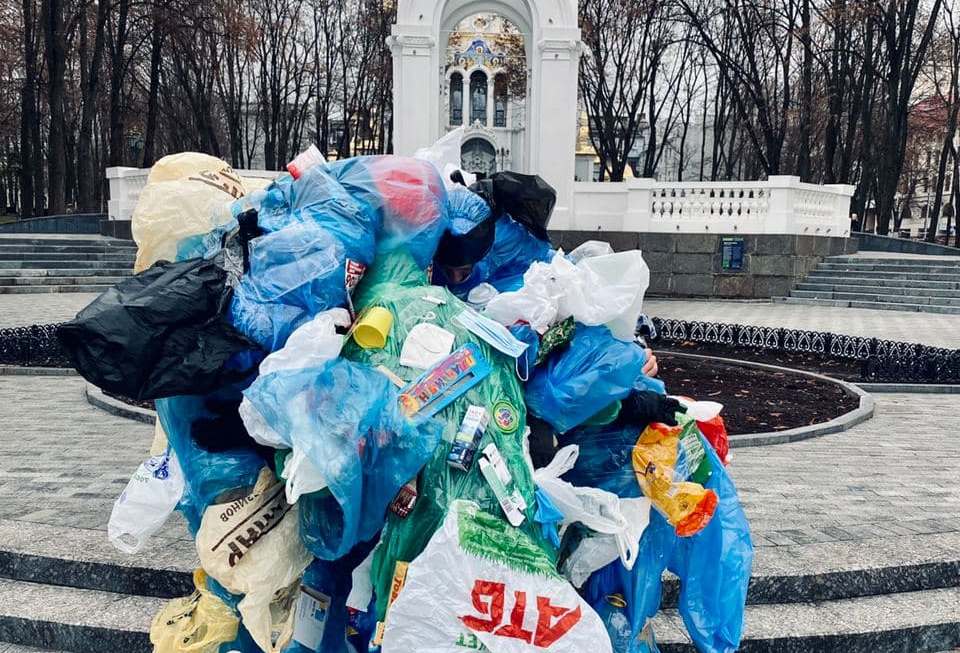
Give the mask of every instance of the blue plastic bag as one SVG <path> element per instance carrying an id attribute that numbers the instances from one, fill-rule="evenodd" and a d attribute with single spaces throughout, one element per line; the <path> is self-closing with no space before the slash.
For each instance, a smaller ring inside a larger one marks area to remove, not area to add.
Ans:
<path id="1" fill-rule="evenodd" d="M 280 349 L 294 329 L 323 310 L 347 305 L 352 291 L 373 259 L 379 219 L 353 198 L 323 166 L 313 166 L 297 181 L 288 176 L 280 176 L 259 199 L 258 226 L 267 233 L 249 242 L 249 269 L 234 293 L 229 312 L 230 320 L 237 329 L 272 352 Z"/>
<path id="2" fill-rule="evenodd" d="M 632 570 L 627 572 L 621 561 L 617 560 L 594 573 L 581 590 L 585 598 L 598 613 L 605 623 L 616 653 L 654 653 L 658 650 L 652 633 L 647 636 L 641 636 L 646 621 L 655 615 L 659 608 L 662 590 L 662 573 L 666 568 L 677 539 L 673 527 L 658 513 L 651 511 L 650 521 L 641 538 L 638 556 Z"/>
<path id="3" fill-rule="evenodd" d="M 364 213 L 371 219 L 379 221 L 381 228 L 377 235 L 379 251 L 386 252 L 404 249 L 415 259 L 421 268 L 427 268 L 431 262 L 438 243 L 449 223 L 448 201 L 445 186 L 438 170 L 429 162 L 408 157 L 384 155 L 356 157 L 328 164 L 329 171 L 357 201 L 364 205 Z"/>
<path id="4" fill-rule="evenodd" d="M 679 611 L 690 635 L 699 650 L 708 653 L 727 653 L 739 649 L 743 629 L 744 609 L 752 567 L 753 549 L 748 523 L 737 496 L 734 484 L 712 447 L 705 443 L 704 447 L 713 471 L 705 486 L 717 493 L 719 503 L 711 521 L 702 531 L 692 537 L 678 538 L 668 568 L 680 578 Z"/>
<path id="5" fill-rule="evenodd" d="M 204 406 L 205 396 L 180 396 L 156 400 L 157 413 L 170 445 L 176 454 L 184 475 L 185 489 L 178 509 L 184 514 L 191 532 L 195 536 L 205 509 L 225 493 L 250 488 L 255 484 L 259 473 L 266 463 L 262 457 L 252 448 L 240 448 L 214 453 L 205 450 L 197 445 L 191 435 L 192 423 L 198 419 L 213 416 Z"/>
<path id="6" fill-rule="evenodd" d="M 632 453 L 642 428 L 631 424 L 624 426 L 615 423 L 607 426 L 585 427 L 572 430 L 559 437 L 560 446 L 574 444 L 579 447 L 579 456 L 573 468 L 565 474 L 565 479 L 576 486 L 594 487 L 614 493 L 623 498 L 635 498 L 642 495 L 632 464 Z"/>
<path id="7" fill-rule="evenodd" d="M 534 236 L 524 227 L 505 214 L 495 222 L 495 240 L 491 249 L 474 267 L 469 277 L 460 284 L 451 285 L 444 276 L 440 268 L 434 268 L 434 283 L 447 286 L 457 297 L 464 298 L 475 286 L 485 282 L 494 286 L 498 291 L 503 292 L 519 289 L 523 284 L 523 275 L 533 262 L 551 260 L 554 254 L 550 244 Z"/>
<path id="8" fill-rule="evenodd" d="M 490 217 L 491 211 L 487 202 L 477 194 L 463 186 L 456 186 L 448 191 L 448 208 L 450 216 L 450 231 L 456 235 L 462 235 L 468 232 L 482 222 Z"/>
<path id="9" fill-rule="evenodd" d="M 550 356 L 531 376 L 525 391 L 528 408 L 533 414 L 552 425 L 559 433 L 563 433 L 583 423 L 604 407 L 627 396 L 642 373 L 642 369 L 646 354 L 635 342 L 625 342 L 614 338 L 606 326 L 587 326 L 578 323 L 568 347 Z"/>
<path id="10" fill-rule="evenodd" d="M 328 490 L 309 494 L 300 499 L 301 535 L 307 548 L 319 558 L 331 560 L 341 557 L 360 541 L 368 540 L 383 527 L 388 504 L 406 482 L 413 478 L 432 455 L 440 441 L 442 425 L 431 420 L 414 425 L 402 415 L 397 400 L 397 390 L 384 375 L 367 366 L 342 359 L 335 359 L 319 367 L 280 371 L 258 378 L 244 393 L 270 426 L 308 458 L 328 484 Z"/>
<path id="11" fill-rule="evenodd" d="M 375 541 L 360 543 L 344 557 L 335 561 L 315 560 L 307 567 L 301 582 L 314 596 L 325 600 L 325 613 L 310 615 L 323 625 L 313 631 L 308 627 L 303 629 L 304 639 L 312 643 L 311 631 L 315 636 L 322 628 L 322 638 L 318 647 L 310 648 L 305 643 L 294 640 L 284 649 L 284 653 L 352 653 L 347 644 L 350 615 L 346 606 L 346 601 L 352 588 L 352 572 L 369 554 L 375 543 Z"/>
<path id="12" fill-rule="evenodd" d="M 268 351 L 272 352 L 282 348 L 291 333 L 303 324 L 311 319 L 311 313 L 302 307 L 274 302 L 261 302 L 256 297 L 256 292 L 245 277 L 235 290 L 228 311 L 228 318 L 236 329 Z"/>

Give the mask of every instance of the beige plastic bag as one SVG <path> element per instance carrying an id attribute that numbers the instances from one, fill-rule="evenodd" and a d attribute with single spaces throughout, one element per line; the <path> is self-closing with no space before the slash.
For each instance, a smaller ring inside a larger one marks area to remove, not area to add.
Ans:
<path id="1" fill-rule="evenodd" d="M 246 194 L 247 190 L 241 178 L 221 159 L 194 152 L 187 152 L 163 157 L 152 168 L 132 216 L 132 234 L 139 247 L 134 272 L 141 272 L 160 260 L 173 260 L 177 252 L 177 244 L 186 237 L 206 233 L 216 227 L 229 222 L 232 216 L 229 207 L 234 200 Z"/>
<path id="2" fill-rule="evenodd" d="M 154 647 L 154 653 L 217 653 L 221 644 L 234 641 L 237 636 L 239 620 L 230 608 L 206 589 L 206 575 L 202 569 L 196 569 L 193 576 L 196 589 L 192 595 L 170 600 L 154 617 L 150 630 L 150 639 Z"/>
<path id="3" fill-rule="evenodd" d="M 256 643 L 267 653 L 280 652 L 292 637 L 294 617 L 293 605 L 299 580 L 312 558 L 300 539 L 297 506 L 288 504 L 283 483 L 278 482 L 271 470 L 265 466 L 249 495 L 230 502 L 211 505 L 205 510 L 197 536 L 197 549 L 203 569 L 231 592 L 245 595 L 237 606 L 244 624 Z"/>

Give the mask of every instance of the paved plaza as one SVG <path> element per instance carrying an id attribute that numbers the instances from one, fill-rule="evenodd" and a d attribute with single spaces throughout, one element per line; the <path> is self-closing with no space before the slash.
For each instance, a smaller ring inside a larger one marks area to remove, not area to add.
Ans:
<path id="1" fill-rule="evenodd" d="M 757 550 L 757 571 L 839 567 L 857 559 L 869 564 L 863 553 L 873 547 L 889 556 L 932 556 L 944 548 L 960 546 L 960 526 L 955 517 L 960 501 L 960 487 L 954 478 L 960 465 L 960 443 L 954 435 L 955 396 L 878 395 L 875 418 L 847 432 L 792 444 L 734 450 L 731 469 L 751 525 Z M 153 433 L 151 426 L 110 415 L 87 404 L 82 396 L 84 382 L 77 377 L 44 377 L 0 376 L 0 420 L 6 433 L 0 444 L 0 533 L 19 531 L 45 534 L 47 541 L 63 529 L 87 531 L 84 547 L 110 559 L 122 557 L 110 548 L 105 532 L 112 504 L 149 448 Z M 149 549 L 151 557 L 187 570 L 193 563 L 193 549 L 182 520 L 177 515 Z"/>
<path id="2" fill-rule="evenodd" d="M 676 300 L 651 298 L 644 302 L 644 311 L 651 316 L 666 318 L 801 329 L 916 343 L 949 348 L 960 348 L 960 315 L 883 310 L 858 309 L 842 307 L 783 304 L 760 301 L 722 301 L 703 299 Z"/>

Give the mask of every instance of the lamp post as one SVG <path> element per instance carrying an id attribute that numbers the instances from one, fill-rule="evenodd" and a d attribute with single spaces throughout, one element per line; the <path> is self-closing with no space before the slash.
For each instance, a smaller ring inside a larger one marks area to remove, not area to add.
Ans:
<path id="1" fill-rule="evenodd" d="M 510 152 L 509 148 L 501 147 L 498 152 L 500 160 L 499 170 L 503 170 L 505 166 L 506 159 L 510 156 Z"/>

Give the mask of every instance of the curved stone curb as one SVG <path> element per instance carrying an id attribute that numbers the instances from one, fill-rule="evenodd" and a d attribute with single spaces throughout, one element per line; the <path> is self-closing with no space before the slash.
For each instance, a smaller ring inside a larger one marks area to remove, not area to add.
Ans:
<path id="1" fill-rule="evenodd" d="M 36 367 L 14 366 L 4 365 L 0 367 L 0 376 L 76 376 L 79 374 L 72 368 L 56 368 Z"/>
<path id="2" fill-rule="evenodd" d="M 731 365 L 755 368 L 810 377 L 840 386 L 850 396 L 859 398 L 859 407 L 845 414 L 826 422 L 780 431 L 751 434 L 731 435 L 729 439 L 731 448 L 780 444 L 798 441 L 844 431 L 871 418 L 874 413 L 874 399 L 870 394 L 856 385 L 812 372 L 760 363 L 717 357 L 670 351 L 669 355 L 683 358 L 716 361 Z"/>
<path id="3" fill-rule="evenodd" d="M 84 397 L 88 403 L 115 416 L 153 425 L 157 419 L 155 411 L 130 405 L 106 395 L 97 387 L 87 382 L 84 388 Z"/>
<path id="4" fill-rule="evenodd" d="M 941 394 L 960 394 L 960 385 L 936 384 L 908 384 L 886 383 L 857 383 L 856 385 L 867 392 L 874 393 Z"/>

